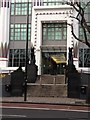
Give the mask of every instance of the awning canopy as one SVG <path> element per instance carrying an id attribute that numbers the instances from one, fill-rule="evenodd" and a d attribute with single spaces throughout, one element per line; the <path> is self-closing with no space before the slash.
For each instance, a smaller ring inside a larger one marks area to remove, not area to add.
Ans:
<path id="1" fill-rule="evenodd" d="M 59 54 L 61 55 L 52 55 L 51 58 L 54 62 L 58 64 L 62 63 L 66 63 L 66 59 L 64 54 Z"/>

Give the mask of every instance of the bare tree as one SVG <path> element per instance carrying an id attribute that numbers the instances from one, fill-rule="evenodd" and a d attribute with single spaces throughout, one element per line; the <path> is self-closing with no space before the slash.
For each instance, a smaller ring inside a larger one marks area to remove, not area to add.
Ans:
<path id="1" fill-rule="evenodd" d="M 67 2 L 68 5 L 72 6 L 77 13 L 77 15 L 75 16 L 70 16 L 71 18 L 76 19 L 79 23 L 79 24 L 83 31 L 84 37 L 84 39 L 80 39 L 80 38 L 76 36 L 73 28 L 73 25 L 68 24 L 70 25 L 72 30 L 72 34 L 76 40 L 77 39 L 80 43 L 81 42 L 85 44 L 89 47 L 90 47 L 90 40 L 89 42 L 87 34 L 90 34 L 90 24 L 88 24 L 87 20 L 85 18 L 85 11 L 86 7 L 90 5 L 90 1 L 88 2 L 85 4 L 85 2 L 83 7 L 81 3 L 82 2 Z"/>

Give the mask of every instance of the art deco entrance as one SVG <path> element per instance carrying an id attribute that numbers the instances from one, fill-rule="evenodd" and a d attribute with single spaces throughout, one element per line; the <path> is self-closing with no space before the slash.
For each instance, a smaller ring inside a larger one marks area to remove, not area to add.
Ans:
<path id="1" fill-rule="evenodd" d="M 54 53 L 56 52 L 52 53 L 54 52 L 47 53 L 49 52 L 43 52 L 42 55 L 42 74 L 64 74 L 66 62 L 66 53 L 62 53 L 58 52 Z"/>

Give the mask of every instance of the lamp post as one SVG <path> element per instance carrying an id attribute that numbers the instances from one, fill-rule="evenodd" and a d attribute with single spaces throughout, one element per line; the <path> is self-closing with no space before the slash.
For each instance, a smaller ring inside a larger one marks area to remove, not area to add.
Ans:
<path id="1" fill-rule="evenodd" d="M 24 101 L 28 100 L 27 99 L 27 65 L 29 61 L 28 60 L 28 30 L 29 16 L 29 0 L 27 2 L 27 24 L 26 33 L 27 31 L 26 36 L 26 55 L 25 68 L 25 85 L 24 88 L 25 86 L 24 93 Z"/>

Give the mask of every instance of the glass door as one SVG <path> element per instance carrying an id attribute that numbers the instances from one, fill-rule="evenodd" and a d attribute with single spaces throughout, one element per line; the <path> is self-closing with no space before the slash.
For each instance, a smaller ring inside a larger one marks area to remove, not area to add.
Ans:
<path id="1" fill-rule="evenodd" d="M 42 74 L 53 74 L 51 75 L 55 74 L 53 75 L 58 74 L 64 74 L 66 63 L 66 53 L 58 53 L 50 52 L 52 53 L 44 52 L 42 54 Z"/>

